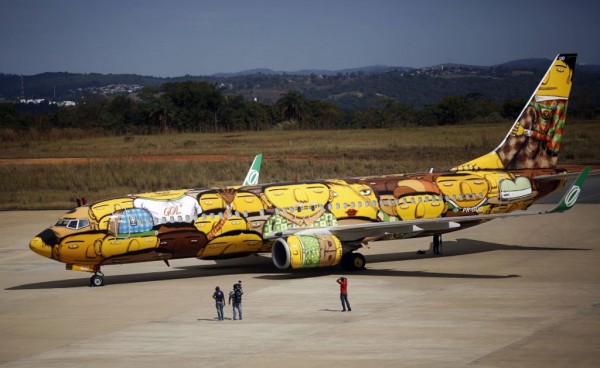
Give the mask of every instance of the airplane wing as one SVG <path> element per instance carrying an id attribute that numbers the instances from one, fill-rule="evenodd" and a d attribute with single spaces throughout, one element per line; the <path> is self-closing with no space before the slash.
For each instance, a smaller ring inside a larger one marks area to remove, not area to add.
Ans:
<path id="1" fill-rule="evenodd" d="M 542 211 L 525 210 L 506 213 L 452 217 L 444 217 L 428 219 L 421 219 L 405 221 L 377 222 L 339 226 L 334 226 L 319 228 L 296 228 L 267 234 L 264 238 L 269 239 L 285 238 L 295 234 L 319 234 L 328 233 L 334 235 L 342 242 L 356 242 L 369 237 L 380 237 L 395 234 L 409 234 L 427 231 L 442 231 L 461 227 L 465 223 L 489 221 L 493 219 L 511 217 L 554 213 L 567 211 L 574 206 L 581 191 L 582 186 L 590 170 L 588 165 L 579 175 L 575 182 L 557 205 L 550 210 Z"/>

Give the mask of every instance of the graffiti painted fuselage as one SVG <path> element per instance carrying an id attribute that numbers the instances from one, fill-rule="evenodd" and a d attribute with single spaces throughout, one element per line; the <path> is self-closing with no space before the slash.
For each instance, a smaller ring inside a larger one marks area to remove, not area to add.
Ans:
<path id="1" fill-rule="evenodd" d="M 66 214 L 54 225 L 32 240 L 31 247 L 38 253 L 67 264 L 70 268 L 91 271 L 102 265 L 196 257 L 204 259 L 228 258 L 256 253 L 271 252 L 272 240 L 264 235 L 296 228 L 314 228 L 375 222 L 389 222 L 455 216 L 473 216 L 473 225 L 479 223 L 477 215 L 509 212 L 527 208 L 537 199 L 556 189 L 561 182 L 555 182 L 551 185 L 538 186 L 533 178 L 537 176 L 556 174 L 557 170 L 519 170 L 515 171 L 473 171 L 402 175 L 259 185 L 216 189 L 183 190 L 148 193 L 107 200 L 80 207 Z M 318 265 L 335 265 L 340 258 L 323 250 L 313 258 Z M 341 251 L 355 250 L 364 239 L 342 245 Z M 430 236 L 430 230 L 408 234 L 404 237 Z"/>

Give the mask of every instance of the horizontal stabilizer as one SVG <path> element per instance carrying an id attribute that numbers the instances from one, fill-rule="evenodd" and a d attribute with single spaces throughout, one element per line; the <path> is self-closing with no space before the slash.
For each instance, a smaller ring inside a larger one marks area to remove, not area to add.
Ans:
<path id="1" fill-rule="evenodd" d="M 550 213 L 563 212 L 573 207 L 576 202 L 581 191 L 581 188 L 583 185 L 591 168 L 588 165 L 579 175 L 575 182 L 561 200 L 558 205 L 548 212 Z"/>

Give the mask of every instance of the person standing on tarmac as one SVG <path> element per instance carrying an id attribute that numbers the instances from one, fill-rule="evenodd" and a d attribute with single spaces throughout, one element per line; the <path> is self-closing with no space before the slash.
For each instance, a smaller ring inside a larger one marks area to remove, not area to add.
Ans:
<path id="1" fill-rule="evenodd" d="M 239 312 L 239 319 L 242 320 L 242 297 L 243 293 L 241 285 L 241 280 L 238 284 L 234 284 L 233 286 L 233 290 L 229 293 L 229 305 L 233 300 L 233 320 L 237 320 L 236 315 L 237 317 L 236 310 L 238 314 Z"/>
<path id="2" fill-rule="evenodd" d="M 223 321 L 224 319 L 224 314 L 223 309 L 225 304 L 224 293 L 221 291 L 219 286 L 217 286 L 214 293 L 213 294 L 213 299 L 215 299 L 217 312 L 219 321 Z"/>
<path id="3" fill-rule="evenodd" d="M 351 311 L 351 308 L 348 300 L 347 289 L 348 282 L 346 278 L 345 277 L 341 277 L 336 280 L 337 282 L 340 286 L 340 299 L 343 307 L 342 312 L 345 312 L 346 310 Z"/>

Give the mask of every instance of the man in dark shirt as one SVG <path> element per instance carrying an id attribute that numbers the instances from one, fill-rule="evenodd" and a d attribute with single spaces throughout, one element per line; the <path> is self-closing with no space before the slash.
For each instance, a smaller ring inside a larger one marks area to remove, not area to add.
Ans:
<path id="1" fill-rule="evenodd" d="M 239 315 L 239 319 L 242 320 L 242 297 L 243 293 L 241 285 L 241 280 L 238 284 L 234 284 L 233 286 L 233 290 L 229 293 L 229 305 L 233 300 L 233 320 L 236 320 L 236 309 Z"/>
<path id="2" fill-rule="evenodd" d="M 218 315 L 218 320 L 223 321 L 224 319 L 224 315 L 223 310 L 225 302 L 224 293 L 221 291 L 219 286 L 217 286 L 214 293 L 213 294 L 213 299 L 215 299 L 216 303 L 216 307 Z"/>

